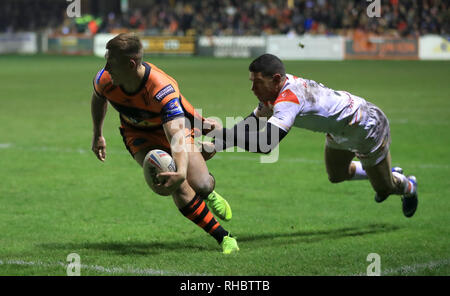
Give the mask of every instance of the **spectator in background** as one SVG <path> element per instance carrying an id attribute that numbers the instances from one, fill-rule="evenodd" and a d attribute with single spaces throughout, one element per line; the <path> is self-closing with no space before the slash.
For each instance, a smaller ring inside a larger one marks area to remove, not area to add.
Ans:
<path id="1" fill-rule="evenodd" d="M 139 31 L 152 35 L 232 35 L 291 34 L 347 34 L 356 29 L 375 34 L 386 34 L 396 36 L 416 36 L 426 34 L 450 34 L 450 5 L 448 0 L 419 0 L 415 1 L 399 0 L 382 0 L 381 17 L 368 18 L 367 13 L 369 2 L 361 0 L 252 0 L 245 1 L 231 0 L 182 0 L 164 1 L 156 0 L 146 1 L 138 7 L 130 0 L 130 12 L 121 14 L 113 12 L 102 16 L 103 24 L 91 24 L 91 33 L 102 32 Z M 0 5 L 0 32 L 35 31 L 51 28 L 64 28 L 64 32 L 73 32 L 73 27 L 69 22 L 75 20 L 65 17 L 67 2 L 63 1 L 41 0 L 37 1 L 25 0 L 1 0 Z"/>
<path id="2" fill-rule="evenodd" d="M 55 28 L 62 24 L 64 20 L 65 10 L 66 12 L 67 2 L 44 0 L 38 1 L 14 0 L 16 1 L 8 0 L 2 0 L 0 3 L 0 32 L 10 32 L 33 31 L 44 30 L 50 28 Z"/>

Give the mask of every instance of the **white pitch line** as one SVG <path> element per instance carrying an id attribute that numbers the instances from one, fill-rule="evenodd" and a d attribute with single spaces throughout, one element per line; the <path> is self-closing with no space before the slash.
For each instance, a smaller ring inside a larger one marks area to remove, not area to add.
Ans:
<path id="1" fill-rule="evenodd" d="M 148 276 L 151 275 L 163 275 L 186 276 L 204 276 L 208 274 L 195 274 L 180 272 L 160 270 L 148 268 L 143 269 L 139 268 L 105 267 L 97 265 L 89 265 L 81 264 L 81 276 L 83 273 L 83 269 L 91 270 L 104 273 L 113 274 L 128 274 Z M 67 268 L 68 264 L 62 262 L 50 263 L 46 263 L 38 261 L 9 260 L 0 260 L 0 265 L 12 265 L 27 266 L 50 267 L 60 267 Z"/>
<path id="2" fill-rule="evenodd" d="M 198 274 L 182 273 L 169 271 L 150 269 L 129 268 L 115 267 L 105 267 L 97 265 L 86 265 L 82 264 L 81 267 L 81 275 L 84 269 L 93 270 L 99 272 L 111 274 L 121 274 L 150 275 L 166 275 L 189 276 L 207 276 L 207 274 Z M 404 274 L 417 273 L 418 271 L 426 269 L 431 270 L 444 266 L 450 265 L 450 259 L 443 259 L 445 260 L 433 261 L 425 263 L 411 265 L 407 265 L 396 268 L 387 269 L 381 272 L 382 277 L 393 274 Z M 0 260 L 0 265 L 11 265 L 30 266 L 53 267 L 62 267 L 67 268 L 67 264 L 61 262 L 53 263 L 45 263 L 38 261 L 8 260 Z M 365 274 L 361 273 L 360 274 L 356 274 L 353 276 L 364 276 Z"/>
<path id="3" fill-rule="evenodd" d="M 429 270 L 433 270 L 440 267 L 450 265 L 450 259 L 442 259 L 444 260 L 432 261 L 418 264 L 401 266 L 397 268 L 391 268 L 383 270 L 381 270 L 381 276 L 385 276 L 397 274 L 404 275 L 418 272 L 421 270 L 427 269 Z M 363 273 L 358 273 L 360 274 L 355 274 L 352 276 L 364 276 L 367 274 Z"/>
<path id="4" fill-rule="evenodd" d="M 28 147 L 16 146 L 10 143 L 0 143 L 0 149 L 15 149 L 29 151 L 55 152 L 60 153 L 74 153 L 81 154 L 92 153 L 91 150 L 82 148 L 61 148 L 57 147 L 41 146 L 34 146 Z M 112 150 L 114 151 L 109 151 L 115 154 L 128 154 L 130 153 L 125 150 L 118 151 Z"/>
<path id="5" fill-rule="evenodd" d="M 398 267 L 400 268 L 388 269 L 382 271 L 382 275 L 398 274 L 398 273 L 402 274 L 415 273 L 419 271 L 420 270 L 426 269 L 431 270 L 438 268 L 438 267 L 450 265 L 450 259 L 445 259 L 443 260 L 436 261 L 432 261 L 425 263 L 412 265 L 404 266 Z"/>
<path id="6" fill-rule="evenodd" d="M 10 143 L 0 143 L 0 149 L 16 149 L 28 151 L 58 152 L 59 153 L 72 153 L 83 154 L 92 153 L 90 150 L 81 148 L 69 148 L 47 147 L 46 146 L 24 147 L 16 146 Z M 212 159 L 222 160 L 226 160 L 247 161 L 259 162 L 259 158 L 245 155 L 236 155 L 238 153 L 242 153 L 244 152 L 222 152 L 218 154 Z M 280 156 L 278 161 L 285 162 L 289 162 L 317 164 L 324 165 L 324 160 L 311 159 L 295 157 L 286 157 Z M 407 166 L 414 168 L 427 169 L 450 169 L 450 164 L 442 164 L 426 163 L 424 164 L 412 164 Z M 107 151 L 108 153 L 128 155 L 130 153 L 125 150 L 111 150 L 111 149 Z M 229 156 L 223 157 L 222 153 L 227 153 Z M 230 155 L 228 154 L 232 153 L 235 155 Z"/>

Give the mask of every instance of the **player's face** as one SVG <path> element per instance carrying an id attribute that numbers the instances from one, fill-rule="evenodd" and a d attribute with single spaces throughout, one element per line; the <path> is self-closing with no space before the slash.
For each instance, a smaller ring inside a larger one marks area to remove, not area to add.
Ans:
<path id="1" fill-rule="evenodd" d="M 269 77 L 263 76 L 261 72 L 256 73 L 254 72 L 250 72 L 250 79 L 252 82 L 252 90 L 255 95 L 259 101 L 264 102 L 270 101 L 275 99 L 278 94 L 277 88 L 277 83 L 273 77 Z"/>
<path id="2" fill-rule="evenodd" d="M 104 55 L 107 61 L 105 68 L 109 73 L 111 77 L 113 84 L 118 85 L 124 83 L 128 77 L 130 77 L 131 72 L 132 70 L 128 64 L 123 60 L 125 59 L 121 59 L 117 56 L 107 51 L 108 52 Z"/>

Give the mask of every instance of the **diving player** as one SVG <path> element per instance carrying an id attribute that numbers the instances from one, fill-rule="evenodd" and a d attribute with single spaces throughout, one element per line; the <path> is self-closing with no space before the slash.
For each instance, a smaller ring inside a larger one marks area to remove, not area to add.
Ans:
<path id="1" fill-rule="evenodd" d="M 389 148 L 391 140 L 388 120 L 383 112 L 376 106 L 362 98 L 343 91 L 336 91 L 316 82 L 286 73 L 282 61 L 274 55 L 264 54 L 253 61 L 249 67 L 252 90 L 259 101 L 259 105 L 246 119 L 229 129 L 223 129 L 215 120 L 207 119 L 203 123 L 211 128 L 208 134 L 214 138 L 214 153 L 233 146 L 238 146 L 250 152 L 269 153 L 286 136 L 292 127 L 298 127 L 326 134 L 325 151 L 325 162 L 329 180 L 334 183 L 350 180 L 368 179 L 376 193 L 375 201 L 381 203 L 391 194 L 401 195 L 403 213 L 407 217 L 413 217 L 418 205 L 417 182 L 415 176 L 405 176 L 399 167 L 391 168 L 391 159 Z M 269 118 L 266 122 L 258 119 Z M 360 161 L 354 161 L 355 155 Z"/>

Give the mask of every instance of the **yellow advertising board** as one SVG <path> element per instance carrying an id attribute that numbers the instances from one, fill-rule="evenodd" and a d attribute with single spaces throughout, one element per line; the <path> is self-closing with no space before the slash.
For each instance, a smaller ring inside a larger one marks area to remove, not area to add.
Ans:
<path id="1" fill-rule="evenodd" d="M 151 54 L 194 54 L 195 50 L 195 41 L 194 37 L 163 36 L 145 36 L 140 38 L 144 48 L 144 53 Z"/>

